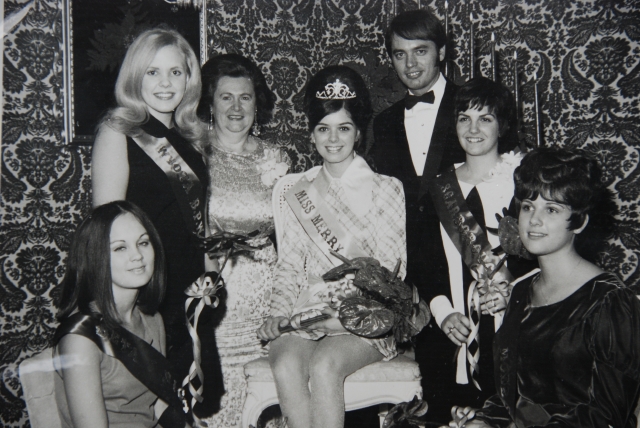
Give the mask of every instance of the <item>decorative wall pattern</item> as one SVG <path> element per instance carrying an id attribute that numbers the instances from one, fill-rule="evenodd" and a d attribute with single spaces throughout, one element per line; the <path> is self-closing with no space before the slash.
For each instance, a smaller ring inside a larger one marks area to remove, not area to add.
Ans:
<path id="1" fill-rule="evenodd" d="M 627 284 L 640 286 L 638 259 L 640 252 L 640 167 L 638 159 L 640 127 L 640 0 L 478 0 L 466 2 L 451 0 L 449 6 L 453 78 L 460 83 L 469 76 L 468 44 L 469 14 L 473 8 L 478 70 L 489 75 L 489 34 L 496 32 L 500 81 L 513 86 L 513 52 L 517 49 L 523 119 L 521 134 L 529 147 L 535 144 L 532 75 L 538 72 L 545 144 L 580 147 L 597 155 L 605 169 L 607 182 L 617 193 L 620 210 L 615 239 L 610 242 L 602 266 L 621 275 Z M 0 426 L 13 427 L 29 426 L 14 368 L 22 359 L 47 347 L 55 327 L 53 298 L 63 273 L 69 237 L 90 206 L 90 148 L 65 145 L 61 135 L 63 120 L 61 92 L 62 79 L 61 0 L 37 0 L 29 14 L 4 40 L 3 118 L 0 247 L 0 374 Z M 314 72 L 328 64 L 345 63 L 356 68 L 370 85 L 377 112 L 403 96 L 403 90 L 390 65 L 383 47 L 383 33 L 392 12 L 429 6 L 444 19 L 444 0 L 428 1 L 394 0 L 209 0 L 210 53 L 238 51 L 259 62 L 278 98 L 275 117 L 265 134 L 284 147 L 295 162 L 296 171 L 303 171 L 319 161 L 308 142 L 308 131 L 300 108 L 304 85 Z M 19 0 L 4 0 L 5 16 L 20 6 Z"/>
<path id="2" fill-rule="evenodd" d="M 64 263 L 71 235 L 90 204 L 89 150 L 85 147 L 67 146 L 62 139 L 63 115 L 61 94 L 62 74 L 61 2 L 38 0 L 19 26 L 4 37 L 4 64 L 3 89 L 4 107 L 2 137 L 2 192 L 0 238 L 0 371 L 3 375 L 0 382 L 0 426 L 13 427 L 26 426 L 26 413 L 15 371 L 16 364 L 26 357 L 47 347 L 55 329 L 55 308 L 53 304 L 56 288 L 64 273 Z M 25 3 L 5 1 L 5 17 Z"/>
<path id="3" fill-rule="evenodd" d="M 287 149 L 297 172 L 306 170 L 318 162 L 319 158 L 309 143 L 309 135 L 302 109 L 305 84 L 315 72 L 329 64 L 348 64 L 360 71 L 371 86 L 391 76 L 385 63 L 384 36 L 382 29 L 386 27 L 392 5 L 389 0 L 352 0 L 324 1 L 304 0 L 297 2 L 286 0 L 217 0 L 209 3 L 208 10 L 209 57 L 225 52 L 238 52 L 252 59 L 261 66 L 269 85 L 278 97 L 275 115 L 265 135 Z M 376 98 L 377 105 L 387 106 L 387 93 L 377 91 L 385 97 Z M 398 81 L 396 91 L 402 91 Z"/>
<path id="4" fill-rule="evenodd" d="M 472 16 L 475 35 L 475 70 L 486 76 L 491 76 L 490 52 L 491 32 L 495 32 L 498 79 L 510 88 L 514 88 L 515 72 L 514 51 L 517 57 L 521 122 L 519 135 L 524 145 L 530 148 L 536 145 L 533 75 L 537 74 L 544 144 L 582 148 L 598 157 L 604 169 L 607 184 L 617 192 L 620 211 L 615 239 L 610 243 L 601 264 L 618 273 L 630 285 L 640 284 L 638 261 L 640 234 L 638 199 L 640 195 L 640 166 L 638 160 L 640 126 L 636 119 L 640 110 L 640 1 L 591 0 L 587 1 L 549 0 L 541 1 L 497 0 L 447 1 L 450 37 L 449 77 L 458 83 L 466 81 L 470 73 L 469 46 L 470 20 Z M 404 90 L 394 73 L 383 46 L 383 35 L 390 16 L 401 11 L 429 6 L 444 22 L 446 1 L 378 0 L 289 1 L 220 0 L 209 4 L 209 56 L 224 52 L 240 52 L 259 63 L 278 99 L 275 116 L 266 134 L 288 150 L 296 171 L 302 171 L 319 161 L 308 141 L 308 130 L 301 110 L 304 87 L 310 76 L 325 65 L 340 63 L 350 65 L 361 73 L 371 88 L 376 113 L 404 96 Z"/>

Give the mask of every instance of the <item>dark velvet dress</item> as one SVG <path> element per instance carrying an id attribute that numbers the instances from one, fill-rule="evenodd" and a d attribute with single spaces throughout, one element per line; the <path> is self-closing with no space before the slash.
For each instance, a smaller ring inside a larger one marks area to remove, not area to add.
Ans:
<path id="1" fill-rule="evenodd" d="M 478 418 L 496 427 L 550 427 L 597 427 L 636 428 L 636 419 L 633 413 L 638 401 L 640 386 L 640 303 L 634 293 L 623 285 L 614 274 L 604 273 L 592 279 L 564 300 L 547 306 L 531 307 L 531 285 L 539 276 L 515 286 L 501 329 L 496 334 L 494 349 L 497 394 L 487 401 Z"/>
<path id="2" fill-rule="evenodd" d="M 127 137 L 128 162 L 130 171 L 126 199 L 142 208 L 150 218 L 159 233 L 164 248 L 167 267 L 167 291 L 160 309 L 166 328 L 167 357 L 175 368 L 175 378 L 180 384 L 188 372 L 189 367 L 193 359 L 191 338 L 187 330 L 184 305 L 187 297 L 184 293 L 185 289 L 204 272 L 204 252 L 198 245 L 198 240 L 192 233 L 184 219 L 178 202 L 166 175 L 131 138 Z M 215 408 L 221 394 L 221 375 L 216 347 L 211 332 L 214 327 L 205 325 L 212 322 L 211 310 L 207 308 L 201 316 L 198 328 L 199 336 L 202 341 L 202 363 L 205 379 L 205 407 L 196 406 L 196 415 L 212 413 L 210 407 Z M 166 127 L 151 115 L 148 122 L 142 126 L 142 130 L 155 137 L 166 137 L 200 180 L 204 193 L 201 199 L 204 204 L 208 179 L 207 170 L 201 155 L 193 149 L 192 145 L 174 130 Z M 203 335 L 199 332 L 210 332 Z"/>

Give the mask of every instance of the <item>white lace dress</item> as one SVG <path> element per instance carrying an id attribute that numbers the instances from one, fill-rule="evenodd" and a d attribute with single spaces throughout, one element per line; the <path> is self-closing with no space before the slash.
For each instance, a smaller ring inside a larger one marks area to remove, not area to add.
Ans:
<path id="1" fill-rule="evenodd" d="M 224 317 L 215 332 L 222 370 L 225 393 L 222 398 L 219 412 L 205 420 L 211 427 L 239 427 L 246 393 L 246 382 L 243 370 L 244 364 L 261 356 L 263 351 L 256 332 L 269 314 L 273 269 L 277 259 L 275 248 L 267 238 L 263 238 L 269 245 L 257 251 L 232 257 L 221 272 L 226 285 L 227 295 L 222 306 L 216 310 L 225 310 Z M 227 232 L 245 234 L 258 230 L 267 234 L 273 232 L 273 215 L 271 205 L 273 182 L 282 173 L 284 157 L 277 148 L 269 143 L 255 139 L 258 148 L 253 152 L 240 154 L 227 152 L 211 146 L 211 152 L 207 157 L 209 176 L 208 213 L 209 227 L 213 229 L 218 225 Z"/>

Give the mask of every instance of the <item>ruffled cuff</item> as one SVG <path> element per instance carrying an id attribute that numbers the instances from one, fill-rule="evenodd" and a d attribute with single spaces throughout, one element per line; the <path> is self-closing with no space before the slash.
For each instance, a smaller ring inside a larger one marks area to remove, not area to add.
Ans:
<path id="1" fill-rule="evenodd" d="M 450 315 L 456 311 L 453 307 L 450 301 L 447 297 L 443 295 L 439 295 L 432 299 L 429 305 L 433 316 L 437 324 L 440 328 L 443 321 Z"/>

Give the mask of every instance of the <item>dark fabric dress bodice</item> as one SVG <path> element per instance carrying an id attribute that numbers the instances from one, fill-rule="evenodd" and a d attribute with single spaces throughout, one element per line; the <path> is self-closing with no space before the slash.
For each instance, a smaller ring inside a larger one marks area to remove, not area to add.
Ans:
<path id="1" fill-rule="evenodd" d="M 640 389 L 640 302 L 630 290 L 625 288 L 614 274 L 604 273 L 590 280 L 574 293 L 562 301 L 542 307 L 532 307 L 530 296 L 532 281 L 517 285 L 506 314 L 502 328 L 495 334 L 494 353 L 498 394 L 487 401 L 481 418 L 496 426 L 507 426 L 514 420 L 518 427 L 611 427 L 629 428 L 637 426 L 633 413 Z"/>
<path id="2" fill-rule="evenodd" d="M 168 178 L 165 174 L 129 136 L 127 144 L 129 167 L 130 171 L 126 199 L 142 208 L 150 218 L 157 230 L 163 243 L 168 269 L 168 285 L 164 306 L 178 304 L 173 301 L 177 296 L 184 300 L 184 289 L 204 271 L 202 250 L 198 248 L 196 239 L 187 226 Z M 181 136 L 173 129 L 168 129 L 151 115 L 149 121 L 141 127 L 146 132 L 156 137 L 171 134 L 172 145 L 199 178 L 204 190 L 208 181 L 207 171 L 201 155 L 193 149 L 190 143 Z"/>
<path id="3" fill-rule="evenodd" d="M 193 358 L 191 338 L 187 329 L 184 304 L 187 297 L 184 293 L 185 289 L 204 272 L 204 252 L 198 245 L 198 241 L 185 221 L 178 202 L 167 176 L 141 148 L 131 138 L 127 136 L 128 163 L 130 172 L 126 198 L 140 207 L 147 213 L 159 233 L 165 253 L 167 272 L 167 291 L 159 310 L 163 317 L 166 333 L 167 357 L 174 367 L 174 376 L 180 383 L 187 374 Z M 200 417 L 209 415 L 219 407 L 219 398 L 222 393 L 222 377 L 214 335 L 214 311 L 206 307 L 200 317 L 198 332 L 201 339 L 201 358 L 206 383 L 204 403 L 196 405 L 195 411 Z M 204 205 L 208 180 L 208 172 L 202 156 L 176 130 L 167 128 L 160 122 L 150 115 L 149 121 L 140 128 L 154 137 L 166 137 L 199 179 L 203 190 L 201 200 Z"/>

